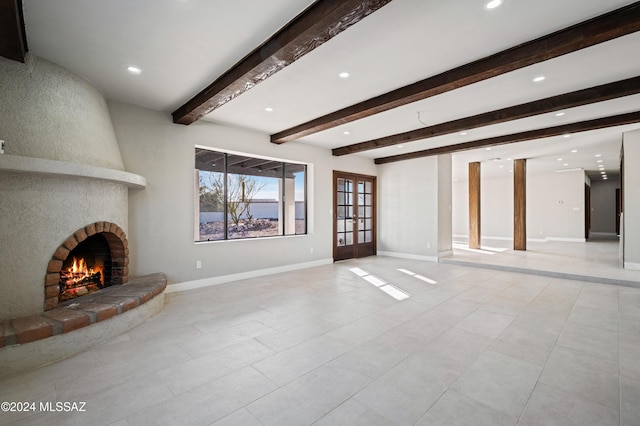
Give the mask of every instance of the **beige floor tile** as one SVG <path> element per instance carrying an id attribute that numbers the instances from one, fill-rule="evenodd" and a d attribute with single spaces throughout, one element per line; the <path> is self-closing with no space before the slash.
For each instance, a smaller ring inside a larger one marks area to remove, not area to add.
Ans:
<path id="1" fill-rule="evenodd" d="M 427 412 L 416 424 L 416 426 L 456 426 L 479 425 L 504 426 L 516 425 L 518 419 L 484 405 L 472 399 L 451 390 L 448 390 Z"/>
<path id="2" fill-rule="evenodd" d="M 547 426 L 552 424 L 556 425 L 577 426 L 614 426 L 619 425 L 619 411 L 593 402 L 543 384 L 538 384 L 532 395 L 522 416 L 519 425 L 526 426 Z"/>
<path id="3" fill-rule="evenodd" d="M 516 323 L 513 323 L 491 344 L 490 349 L 496 352 L 534 364 L 543 368 L 558 338 L 557 334 L 549 332 L 521 326 Z"/>
<path id="4" fill-rule="evenodd" d="M 499 314 L 481 310 L 479 310 L 466 317 L 455 325 L 455 328 L 461 329 L 481 336 L 492 338 L 496 338 L 512 323 L 515 318 L 514 316 Z"/>
<path id="5" fill-rule="evenodd" d="M 589 355 L 585 353 L 560 347 L 556 347 L 550 356 L 540 378 L 540 382 L 580 397 L 619 410 L 620 402 L 620 395 L 619 372 L 618 364 L 606 361 L 602 358 Z"/>
<path id="6" fill-rule="evenodd" d="M 289 383 L 248 405 L 247 409 L 264 425 L 282 425 L 311 424 L 341 404 L 365 386 L 371 379 L 364 375 L 351 370 L 333 366 L 323 366 Z"/>
<path id="7" fill-rule="evenodd" d="M 426 411 L 446 390 L 457 378 L 457 374 L 437 364 L 433 363 L 418 355 L 412 355 L 376 380 L 357 394 L 354 398 L 396 424 L 414 424 Z"/>
<path id="8" fill-rule="evenodd" d="M 518 417 L 524 408 L 540 374 L 541 368 L 529 363 L 491 351 L 485 351 L 462 375 L 451 388 L 455 391 L 494 409 L 514 417 Z"/>

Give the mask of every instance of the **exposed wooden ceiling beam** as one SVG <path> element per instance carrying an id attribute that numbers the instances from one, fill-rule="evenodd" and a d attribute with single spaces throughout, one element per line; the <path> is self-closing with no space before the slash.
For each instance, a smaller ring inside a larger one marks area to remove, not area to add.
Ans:
<path id="1" fill-rule="evenodd" d="M 640 1 L 625 7 L 497 53 L 389 92 L 271 135 L 271 142 L 279 144 L 294 140 L 350 122 L 374 115 L 388 110 L 427 98 L 534 64 L 629 34 L 640 30 Z"/>
<path id="2" fill-rule="evenodd" d="M 573 133 L 595 130 L 611 127 L 636 123 L 640 122 L 640 111 L 629 113 L 573 123 L 552 127 L 527 131 L 519 133 L 494 137 L 480 140 L 428 149 L 414 152 L 391 156 L 377 158 L 374 160 L 375 164 L 382 164 L 413 159 L 437 155 L 448 154 L 468 150 L 527 141 Z"/>
<path id="3" fill-rule="evenodd" d="M 355 153 L 434 137 L 458 132 L 551 112 L 613 99 L 640 93 L 640 76 L 632 78 L 534 101 L 455 120 L 426 127 L 338 148 L 332 149 L 333 155 L 337 156 Z"/>
<path id="4" fill-rule="evenodd" d="M 174 123 L 190 124 L 245 92 L 332 38 L 391 1 L 392 0 L 318 0 L 260 46 L 250 53 L 207 87 L 172 113 Z"/>
<path id="5" fill-rule="evenodd" d="M 0 0 L 0 55 L 6 58 L 24 63 L 26 54 L 28 50 L 26 35 L 24 27 L 24 21 L 22 7 L 22 0 Z"/>

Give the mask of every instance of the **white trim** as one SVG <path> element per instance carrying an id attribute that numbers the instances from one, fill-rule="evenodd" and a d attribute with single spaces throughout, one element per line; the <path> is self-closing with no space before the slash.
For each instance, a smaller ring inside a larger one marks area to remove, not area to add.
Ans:
<path id="1" fill-rule="evenodd" d="M 488 236 L 483 236 L 485 235 L 481 236 L 481 239 L 502 240 L 510 241 L 513 240 L 513 237 L 508 237 Z M 468 241 L 468 235 L 459 235 L 456 234 L 452 235 L 452 238 L 456 238 L 467 239 Z"/>
<path id="2" fill-rule="evenodd" d="M 553 237 L 545 237 L 543 238 L 527 238 L 527 241 L 532 242 L 547 242 L 551 241 L 564 242 L 586 242 L 586 239 L 582 238 Z M 486 236 L 482 235 L 481 238 L 483 240 L 499 240 L 512 241 L 514 237 L 508 237 Z M 453 238 L 459 238 L 468 239 L 468 235 L 452 235 Z M 602 233 L 602 235 L 609 235 L 613 236 L 617 234 L 606 234 Z M 598 233 L 592 233 L 597 234 Z"/>
<path id="3" fill-rule="evenodd" d="M 392 252 L 382 251 L 377 250 L 377 255 L 391 257 L 408 259 L 413 260 L 421 260 L 434 262 L 438 262 L 438 257 L 434 256 L 425 256 L 412 254 Z"/>
<path id="4" fill-rule="evenodd" d="M 308 268 L 325 265 L 334 263 L 332 258 L 328 258 L 315 261 L 288 265 L 244 272 L 240 273 L 202 279 L 167 285 L 165 292 L 167 294 L 207 287 L 235 281 L 259 277 Z"/>
<path id="5" fill-rule="evenodd" d="M 546 237 L 545 240 L 548 241 L 567 242 L 579 242 L 583 243 L 587 242 L 585 238 L 573 238 L 553 237 Z"/>
<path id="6" fill-rule="evenodd" d="M 624 262 L 624 269 L 635 270 L 640 270 L 640 263 L 638 263 Z"/>

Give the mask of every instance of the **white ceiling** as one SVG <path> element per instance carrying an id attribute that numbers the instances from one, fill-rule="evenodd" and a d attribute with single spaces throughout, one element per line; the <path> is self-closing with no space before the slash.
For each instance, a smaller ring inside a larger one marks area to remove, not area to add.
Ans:
<path id="1" fill-rule="evenodd" d="M 634 2 L 627 0 L 506 0 L 502 7 L 489 11 L 484 8 L 484 0 L 395 0 L 259 85 L 206 116 L 205 120 L 249 128 L 270 134 L 577 23 Z M 76 0 L 23 0 L 28 46 L 33 53 L 65 67 L 93 82 L 109 99 L 171 113 L 311 4 L 311 0 L 120 0 L 98 1 Z M 363 119 L 292 142 L 335 148 L 454 119 L 640 75 L 640 32 Z M 622 132 L 640 128 L 639 124 L 535 141 L 454 154 L 454 175 L 462 179 L 468 161 L 488 161 L 482 172 L 492 176 L 510 172 L 507 158 L 529 158 L 529 170 L 542 172 L 564 168 L 583 168 L 598 176 L 596 160 L 602 159 L 608 172 L 617 172 Z M 640 94 L 567 110 L 561 118 L 552 113 L 471 130 L 464 136 L 453 134 L 357 154 L 374 158 L 640 110 Z M 132 64 L 143 69 L 140 75 L 130 75 L 125 69 Z M 546 75 L 544 82 L 532 83 L 532 77 Z M 346 80 L 337 76 L 344 70 L 351 74 Z M 264 107 L 273 107 L 274 112 L 265 112 Z"/>

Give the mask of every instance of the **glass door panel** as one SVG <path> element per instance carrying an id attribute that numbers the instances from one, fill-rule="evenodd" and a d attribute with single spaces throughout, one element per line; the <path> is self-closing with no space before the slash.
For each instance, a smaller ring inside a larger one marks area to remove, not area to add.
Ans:
<path id="1" fill-rule="evenodd" d="M 334 208 L 335 212 L 334 235 L 334 259 L 339 260 L 375 254 L 375 177 L 355 175 L 339 172 L 334 172 Z"/>

